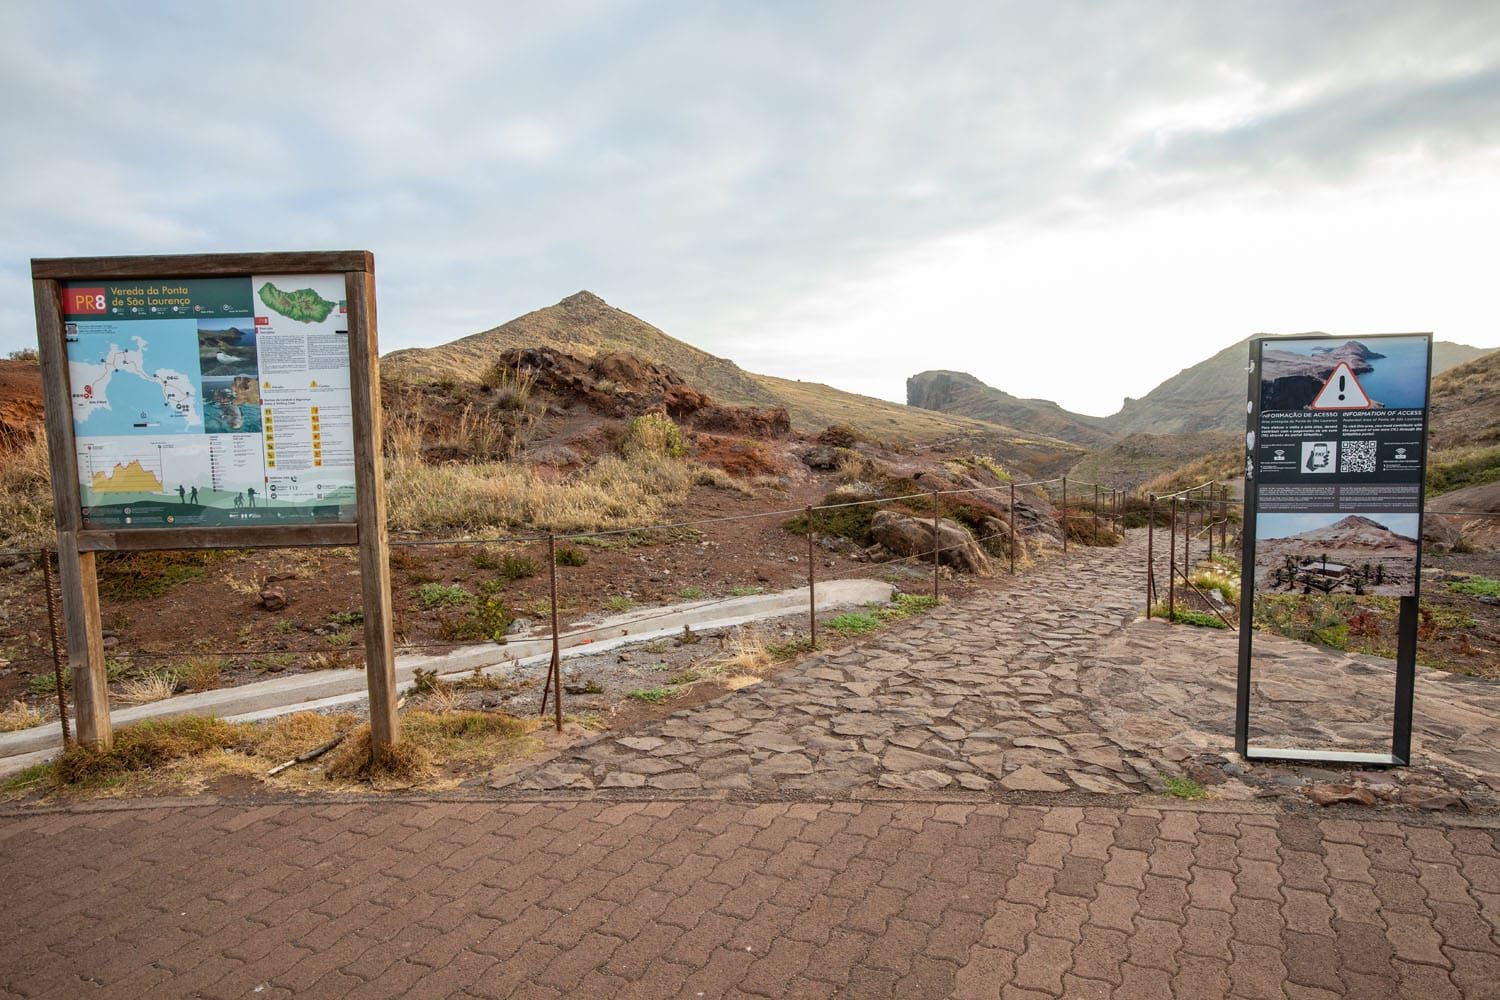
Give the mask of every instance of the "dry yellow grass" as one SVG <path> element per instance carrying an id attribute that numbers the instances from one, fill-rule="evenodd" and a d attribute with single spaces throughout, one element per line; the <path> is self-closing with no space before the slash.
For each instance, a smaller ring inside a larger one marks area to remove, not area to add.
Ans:
<path id="1" fill-rule="evenodd" d="M 122 682 L 112 696 L 121 703 L 131 705 L 143 704 L 163 700 L 174 695 L 176 682 L 175 677 L 165 671 L 150 671 Z"/>
<path id="2" fill-rule="evenodd" d="M 37 437 L 0 454 L 0 546 L 28 548 L 55 544 L 54 517 L 45 436 L 39 432 Z"/>
<path id="3" fill-rule="evenodd" d="M 468 533 L 526 525 L 554 531 L 586 531 L 638 525 L 658 520 L 667 505 L 683 497 L 695 481 L 696 469 L 683 461 L 643 452 L 627 458 L 607 456 L 579 475 L 557 483 L 544 480 L 527 469 L 506 463 L 428 465 L 399 455 L 387 463 L 388 505 L 391 528 L 400 531 L 449 531 Z"/>
<path id="4" fill-rule="evenodd" d="M 13 700 L 7 709 L 0 710 L 0 732 L 8 732 L 31 728 L 41 724 L 44 720 L 42 713 L 32 708 L 20 700 Z"/>

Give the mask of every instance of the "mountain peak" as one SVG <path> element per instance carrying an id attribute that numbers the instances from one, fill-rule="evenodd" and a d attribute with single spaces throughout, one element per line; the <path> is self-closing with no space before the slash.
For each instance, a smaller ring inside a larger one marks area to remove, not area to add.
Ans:
<path id="1" fill-rule="evenodd" d="M 588 290 L 581 290 L 560 300 L 558 305 L 565 308 L 589 308 L 608 307 L 608 303 L 604 300 Z"/>

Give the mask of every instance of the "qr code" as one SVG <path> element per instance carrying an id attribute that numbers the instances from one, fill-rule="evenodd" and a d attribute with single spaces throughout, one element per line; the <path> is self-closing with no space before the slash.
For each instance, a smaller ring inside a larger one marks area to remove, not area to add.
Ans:
<path id="1" fill-rule="evenodd" d="M 1368 473 L 1376 471 L 1377 442 L 1372 439 L 1362 441 L 1345 441 L 1340 444 L 1340 471 L 1344 473 Z"/>

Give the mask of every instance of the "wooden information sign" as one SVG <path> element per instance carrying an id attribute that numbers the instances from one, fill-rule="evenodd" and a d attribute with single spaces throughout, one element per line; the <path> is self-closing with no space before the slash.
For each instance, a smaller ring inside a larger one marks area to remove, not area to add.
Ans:
<path id="1" fill-rule="evenodd" d="M 392 622 L 382 461 L 380 396 L 373 256 L 365 251 L 33 259 L 32 272 L 58 542 L 63 609 L 79 741 L 106 748 L 112 741 L 94 556 L 101 551 L 354 545 L 359 549 L 372 741 L 377 750 L 397 743 Z"/>

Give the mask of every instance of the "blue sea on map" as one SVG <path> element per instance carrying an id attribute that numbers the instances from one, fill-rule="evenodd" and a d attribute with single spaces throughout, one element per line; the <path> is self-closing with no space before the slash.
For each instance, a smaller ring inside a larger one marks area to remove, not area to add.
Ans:
<path id="1" fill-rule="evenodd" d="M 84 421 L 76 424 L 76 433 L 89 436 L 158 435 L 165 433 L 202 433 L 202 392 L 197 325 L 194 319 L 78 322 L 76 340 L 67 343 L 69 362 L 99 365 L 108 357 L 112 344 L 126 350 L 136 350 L 135 337 L 147 341 L 142 366 L 149 374 L 165 368 L 185 376 L 194 389 L 193 408 L 201 422 L 190 425 L 173 407 L 166 405 L 160 385 L 120 369 L 112 373 L 103 393 L 111 408 L 95 411 Z M 74 392 L 84 387 L 73 385 Z"/>
<path id="2" fill-rule="evenodd" d="M 1357 338 L 1350 339 L 1362 344 L 1370 351 L 1383 356 L 1368 361 L 1374 371 L 1361 373 L 1356 377 L 1369 398 L 1389 409 L 1420 408 L 1426 405 L 1427 371 L 1427 340 L 1421 337 Z M 1339 348 L 1346 341 L 1341 338 L 1330 340 L 1267 342 L 1269 348 L 1309 356 Z"/>

